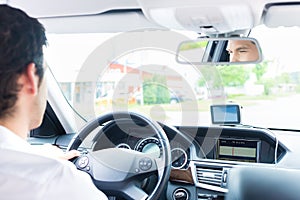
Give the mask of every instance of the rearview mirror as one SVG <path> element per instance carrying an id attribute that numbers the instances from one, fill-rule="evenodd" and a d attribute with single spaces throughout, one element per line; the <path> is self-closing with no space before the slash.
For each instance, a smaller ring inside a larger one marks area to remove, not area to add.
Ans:
<path id="1" fill-rule="evenodd" d="M 177 51 L 176 58 L 179 63 L 188 64 L 193 64 L 226 65 L 237 64 L 254 63 L 258 63 L 262 61 L 262 53 L 259 44 L 256 39 L 252 38 L 201 38 L 201 39 L 190 41 L 186 41 L 180 44 Z"/>

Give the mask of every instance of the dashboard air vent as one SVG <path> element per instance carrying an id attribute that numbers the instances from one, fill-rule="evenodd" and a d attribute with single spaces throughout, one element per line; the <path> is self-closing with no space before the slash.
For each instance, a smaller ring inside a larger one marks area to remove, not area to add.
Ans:
<path id="1" fill-rule="evenodd" d="M 198 166 L 196 168 L 197 179 L 198 183 L 205 184 L 207 184 L 215 186 L 221 187 L 222 181 L 222 175 L 223 171 L 222 168 L 215 168 L 217 169 L 209 168 L 205 168 Z"/>

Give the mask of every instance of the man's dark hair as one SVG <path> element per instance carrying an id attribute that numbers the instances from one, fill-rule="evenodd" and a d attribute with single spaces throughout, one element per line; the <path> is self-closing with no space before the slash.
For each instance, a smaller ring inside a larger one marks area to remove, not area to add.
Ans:
<path id="1" fill-rule="evenodd" d="M 43 26 L 37 19 L 29 17 L 27 14 L 20 10 L 6 5 L 0 5 L 0 118 L 5 117 L 11 113 L 17 99 L 17 94 L 21 87 L 17 82 L 20 75 L 27 70 L 28 64 L 35 63 L 36 69 L 36 73 L 39 77 L 40 83 L 44 75 L 43 62 L 43 46 L 46 45 L 47 41 L 45 34 L 45 30 Z"/>

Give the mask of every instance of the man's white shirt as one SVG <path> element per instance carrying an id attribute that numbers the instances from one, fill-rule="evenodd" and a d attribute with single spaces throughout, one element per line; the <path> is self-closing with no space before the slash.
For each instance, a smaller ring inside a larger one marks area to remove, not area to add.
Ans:
<path id="1" fill-rule="evenodd" d="M 104 194 L 95 187 L 89 175 L 76 169 L 74 165 L 68 161 L 61 160 L 48 157 L 41 155 L 41 152 L 38 152 L 36 148 L 3 126 L 0 126 L 0 199 L 7 200 L 18 200 L 22 199 L 27 200 L 58 200 L 62 199 L 66 200 L 70 199 L 75 200 L 106 200 L 107 198 Z"/>

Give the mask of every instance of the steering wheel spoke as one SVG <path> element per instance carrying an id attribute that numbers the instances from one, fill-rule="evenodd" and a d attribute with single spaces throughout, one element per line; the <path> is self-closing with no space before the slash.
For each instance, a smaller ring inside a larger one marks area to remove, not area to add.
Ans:
<path id="1" fill-rule="evenodd" d="M 147 199 L 148 198 L 148 194 L 144 192 L 141 188 L 133 184 L 131 184 L 123 190 L 124 193 L 128 200 L 129 199 L 136 200 L 136 199 L 143 200 Z"/>
<path id="2" fill-rule="evenodd" d="M 78 158 L 75 162 L 76 167 L 79 169 L 90 173 L 93 178 L 98 181 L 100 180 L 104 181 L 117 182 L 129 180 L 133 177 L 140 177 L 140 179 L 145 179 L 158 171 L 155 159 L 149 155 L 139 152 L 126 149 L 112 148 L 110 149 L 105 149 L 89 153 Z"/>
<path id="3" fill-rule="evenodd" d="M 158 176 L 160 177 L 163 176 L 163 173 L 165 169 L 166 165 L 166 164 L 163 159 L 159 158 L 157 158 L 155 159 L 156 167 L 158 172 Z"/>

